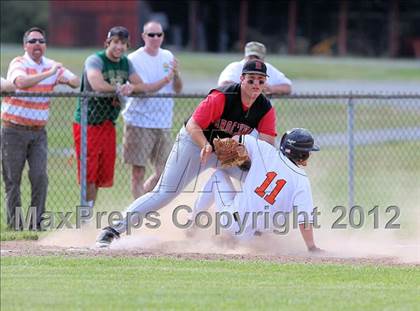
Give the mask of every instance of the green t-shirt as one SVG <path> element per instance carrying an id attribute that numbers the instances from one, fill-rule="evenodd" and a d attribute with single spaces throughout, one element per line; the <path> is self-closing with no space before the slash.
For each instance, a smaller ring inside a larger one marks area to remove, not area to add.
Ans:
<path id="1" fill-rule="evenodd" d="M 119 62 L 113 62 L 106 57 L 105 50 L 92 55 L 86 60 L 81 83 L 81 92 L 86 91 L 93 91 L 93 90 L 87 78 L 87 70 L 92 68 L 101 70 L 105 81 L 112 85 L 121 84 L 125 84 L 132 70 L 129 65 L 129 61 L 126 56 L 122 56 Z M 74 118 L 77 123 L 80 123 L 81 115 L 81 102 L 86 100 L 88 103 L 88 125 L 97 125 L 109 120 L 115 123 L 120 113 L 121 107 L 117 97 L 111 98 L 102 98 L 90 97 L 88 98 L 79 98 L 76 110 L 74 114 Z"/>

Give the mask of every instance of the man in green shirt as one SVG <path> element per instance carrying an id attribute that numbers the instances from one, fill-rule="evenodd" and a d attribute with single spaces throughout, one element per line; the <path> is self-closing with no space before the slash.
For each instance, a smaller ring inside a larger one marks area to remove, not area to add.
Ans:
<path id="1" fill-rule="evenodd" d="M 78 162 L 78 178 L 80 182 L 81 118 L 81 103 L 86 100 L 88 106 L 87 153 L 87 193 L 86 200 L 91 209 L 96 199 L 98 188 L 103 187 L 109 187 L 113 185 L 114 170 L 116 155 L 116 135 L 115 124 L 121 109 L 121 105 L 118 95 L 128 96 L 133 93 L 154 91 L 154 86 L 150 84 L 145 84 L 136 72 L 130 60 L 124 55 L 128 48 L 129 42 L 129 33 L 127 29 L 117 25 L 109 30 L 105 43 L 105 50 L 95 53 L 87 58 L 84 65 L 81 88 L 81 92 L 115 93 L 114 97 L 103 98 L 99 97 L 90 97 L 80 98 L 75 113 L 75 121 L 73 125 L 73 133 Z"/>

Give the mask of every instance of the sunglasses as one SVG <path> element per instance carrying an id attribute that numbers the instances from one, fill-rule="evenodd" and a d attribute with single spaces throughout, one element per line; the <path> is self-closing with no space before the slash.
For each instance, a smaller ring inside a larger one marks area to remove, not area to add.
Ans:
<path id="1" fill-rule="evenodd" d="M 38 39 L 34 38 L 34 39 L 27 40 L 26 43 L 33 44 L 37 43 L 37 42 L 41 44 L 45 44 L 46 42 L 46 40 L 44 39 Z"/>
<path id="2" fill-rule="evenodd" d="M 161 32 L 159 33 L 147 33 L 147 36 L 152 38 L 156 36 L 159 37 L 159 38 L 163 36 L 163 33 Z"/>
<path id="3" fill-rule="evenodd" d="M 260 86 L 261 85 L 265 83 L 265 80 L 258 80 L 248 79 L 247 82 L 249 84 L 255 84 L 253 83 L 257 84 L 257 82 Z"/>

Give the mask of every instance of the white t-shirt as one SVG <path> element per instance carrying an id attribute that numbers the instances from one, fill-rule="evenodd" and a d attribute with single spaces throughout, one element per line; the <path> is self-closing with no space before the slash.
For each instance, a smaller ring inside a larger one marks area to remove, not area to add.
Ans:
<path id="1" fill-rule="evenodd" d="M 296 212 L 301 214 L 296 214 L 298 223 L 303 223 L 305 218 L 302 212 L 308 215 L 307 222 L 313 223 L 313 201 L 310 183 L 305 171 L 297 166 L 292 162 L 277 149 L 271 145 L 250 135 L 246 135 L 244 141 L 246 147 L 252 164 L 241 190 L 234 198 L 234 206 L 243 218 L 245 212 L 249 212 L 249 219 L 247 222 L 247 231 L 264 231 L 264 217 L 257 217 L 257 226 L 252 229 L 252 213 L 261 212 L 269 212 L 271 220 L 273 214 L 280 211 L 284 213 L 290 212 L 289 219 L 291 227 L 293 219 L 293 208 L 296 207 Z M 280 223 L 285 220 L 280 216 L 278 219 Z M 274 228 L 266 228 L 271 230 Z"/>
<path id="2" fill-rule="evenodd" d="M 224 81 L 232 81 L 238 83 L 240 82 L 240 78 L 242 71 L 242 69 L 245 63 L 245 59 L 238 62 L 233 62 L 228 65 L 222 72 L 219 77 L 218 81 L 218 85 L 221 86 Z M 267 72 L 268 76 L 267 81 L 268 85 L 272 86 L 273 85 L 286 84 L 291 86 L 292 82 L 281 72 L 269 63 L 265 62 L 267 68 Z"/>
<path id="3" fill-rule="evenodd" d="M 173 108 L 174 102 L 172 98 L 129 98 L 125 108 L 122 113 L 125 123 L 134 126 L 148 128 L 172 128 Z M 169 74 L 170 64 L 174 57 L 170 51 L 165 49 L 159 49 L 157 56 L 152 56 L 145 52 L 144 47 L 142 47 L 128 55 L 128 59 L 132 62 L 136 72 L 145 83 L 152 83 L 162 79 Z M 168 94 L 173 93 L 173 81 L 159 90 L 156 94 Z"/>

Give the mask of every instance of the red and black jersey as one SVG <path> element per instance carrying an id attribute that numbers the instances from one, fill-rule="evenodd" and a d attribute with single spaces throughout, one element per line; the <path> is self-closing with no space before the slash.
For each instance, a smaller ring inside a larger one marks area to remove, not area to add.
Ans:
<path id="1" fill-rule="evenodd" d="M 243 135 L 251 133 L 254 128 L 261 132 L 269 135 L 276 136 L 275 123 L 275 113 L 269 100 L 262 94 L 260 94 L 250 108 L 246 109 L 243 105 L 241 100 L 240 85 L 235 83 L 226 86 L 211 90 L 206 99 L 201 102 L 192 116 L 202 129 L 207 140 L 212 144 L 213 138 L 218 137 L 222 138 L 229 137 L 236 135 Z"/>

